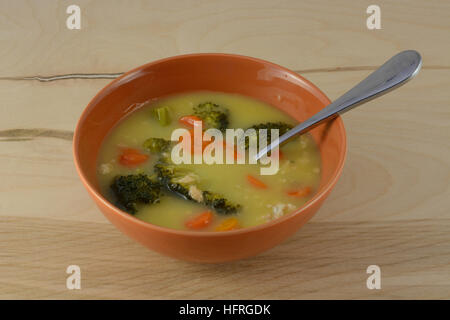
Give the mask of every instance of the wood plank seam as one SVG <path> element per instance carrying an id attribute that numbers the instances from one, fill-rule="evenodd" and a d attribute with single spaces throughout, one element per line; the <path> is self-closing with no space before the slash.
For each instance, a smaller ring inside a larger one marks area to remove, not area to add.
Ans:
<path id="1" fill-rule="evenodd" d="M 118 72 L 114 73 L 76 73 L 57 75 L 43 76 L 39 75 L 33 76 L 14 76 L 0 77 L 0 80 L 8 80 L 12 81 L 21 80 L 33 80 L 41 82 L 48 82 L 60 80 L 81 79 L 114 79 L 122 75 L 125 72 Z M 332 67 L 320 68 L 297 70 L 293 71 L 300 74 L 334 72 L 362 71 L 369 71 L 374 70 L 378 68 L 378 66 L 349 66 L 345 67 Z M 440 65 L 431 65 L 429 66 L 423 66 L 422 69 L 429 70 L 450 70 L 450 66 Z"/>

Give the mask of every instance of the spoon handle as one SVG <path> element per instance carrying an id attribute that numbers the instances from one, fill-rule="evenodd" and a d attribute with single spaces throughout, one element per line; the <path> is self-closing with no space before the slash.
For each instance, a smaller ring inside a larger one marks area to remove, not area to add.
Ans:
<path id="1" fill-rule="evenodd" d="M 412 50 L 408 50 L 399 53 L 390 59 L 358 84 L 336 100 L 310 118 L 304 121 L 292 129 L 258 153 L 256 158 L 259 159 L 269 151 L 285 141 L 298 134 L 300 134 L 316 126 L 324 121 L 328 120 L 353 108 L 368 101 L 384 94 L 400 86 L 405 83 L 417 74 L 422 64 L 422 60 L 420 54 L 416 51 Z"/>

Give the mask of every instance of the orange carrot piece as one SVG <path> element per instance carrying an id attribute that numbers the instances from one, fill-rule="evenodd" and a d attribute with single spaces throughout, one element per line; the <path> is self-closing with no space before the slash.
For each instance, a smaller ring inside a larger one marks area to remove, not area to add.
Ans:
<path id="1" fill-rule="evenodd" d="M 253 185 L 254 187 L 262 189 L 267 189 L 267 185 L 263 182 L 251 175 L 247 175 L 247 179 L 249 183 Z"/>
<path id="2" fill-rule="evenodd" d="M 213 213 L 210 211 L 206 211 L 202 213 L 189 220 L 185 223 L 186 227 L 190 229 L 201 229 L 206 227 L 212 222 L 213 218 Z"/>
<path id="3" fill-rule="evenodd" d="M 136 166 L 143 163 L 148 160 L 149 156 L 140 152 L 139 150 L 131 148 L 127 148 L 122 150 L 122 152 L 119 157 L 119 161 L 122 165 L 130 167 Z"/>
<path id="4" fill-rule="evenodd" d="M 310 187 L 304 187 L 299 189 L 287 191 L 286 193 L 290 196 L 300 197 L 304 197 L 308 196 L 311 192 L 312 191 Z"/>
<path id="5" fill-rule="evenodd" d="M 197 124 L 198 126 L 199 122 L 198 124 L 199 121 L 202 125 L 203 124 L 202 120 L 198 117 L 193 115 L 187 115 L 189 116 L 184 116 L 179 119 L 179 123 L 183 124 L 184 125 L 189 127 L 193 127 Z"/>
<path id="6" fill-rule="evenodd" d="M 239 228 L 239 224 L 238 219 L 234 218 L 230 218 L 226 219 L 219 225 L 215 228 L 215 231 L 228 231 L 232 230 L 237 229 Z"/>

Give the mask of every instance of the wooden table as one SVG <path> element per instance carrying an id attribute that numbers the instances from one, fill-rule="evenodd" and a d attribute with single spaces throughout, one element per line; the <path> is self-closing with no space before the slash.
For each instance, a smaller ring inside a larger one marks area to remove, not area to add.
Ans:
<path id="1" fill-rule="evenodd" d="M 450 298 L 450 25 L 448 1 L 376 1 L 381 9 L 382 30 L 368 30 L 366 26 L 367 8 L 374 1 L 162 1 L 72 1 L 81 7 L 81 30 L 69 30 L 66 26 L 68 1 L 1 1 L 0 8 L 0 298 L 75 299 L 106 298 L 170 299 L 247 298 L 275 299 L 354 298 Z M 150 251 L 123 235 L 102 216 L 82 186 L 74 169 L 71 150 L 71 139 L 77 119 L 94 94 L 119 73 L 155 59 L 191 52 L 223 52 L 244 54 L 270 60 L 296 71 L 318 85 L 332 100 L 363 78 L 392 55 L 404 49 L 416 49 L 423 55 L 424 65 L 418 77 L 404 87 L 345 115 L 349 150 L 344 172 L 331 196 L 311 222 L 285 243 L 257 257 L 223 265 L 194 264 L 173 260 Z M 80 265 L 82 290 L 67 290 L 67 265 Z M 366 286 L 368 265 L 378 265 L 381 269 L 381 290 L 369 290 Z"/>

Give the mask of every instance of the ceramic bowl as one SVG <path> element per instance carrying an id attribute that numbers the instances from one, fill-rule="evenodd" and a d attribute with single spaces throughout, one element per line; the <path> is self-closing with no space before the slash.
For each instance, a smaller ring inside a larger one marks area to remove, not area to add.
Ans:
<path id="1" fill-rule="evenodd" d="M 245 95 L 265 102 L 281 110 L 300 122 L 306 119 L 326 106 L 330 101 L 316 86 L 296 73 L 278 65 L 258 59 L 244 56 L 225 54 L 192 54 L 172 57 L 149 63 L 127 72 L 103 88 L 92 100 L 81 115 L 74 134 L 73 149 L 76 168 L 82 182 L 90 195 L 106 218 L 125 234 L 154 251 L 183 260 L 214 263 L 241 259 L 256 255 L 275 246 L 294 234 L 315 214 L 336 183 L 342 171 L 346 154 L 346 136 L 342 120 L 338 118 L 314 128 L 311 132 L 320 149 L 322 178 L 317 193 L 306 204 L 295 211 L 280 218 L 261 225 L 225 232 L 202 232 L 178 230 L 158 226 L 140 220 L 116 207 L 101 195 L 96 175 L 97 156 L 102 142 L 111 129 L 125 116 L 134 110 L 141 102 L 184 92 L 206 90 Z"/>

